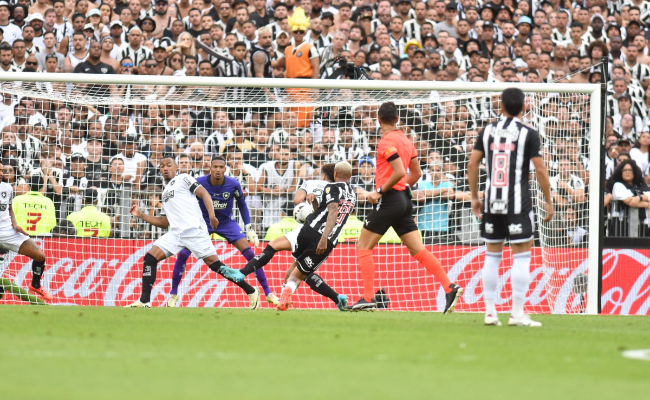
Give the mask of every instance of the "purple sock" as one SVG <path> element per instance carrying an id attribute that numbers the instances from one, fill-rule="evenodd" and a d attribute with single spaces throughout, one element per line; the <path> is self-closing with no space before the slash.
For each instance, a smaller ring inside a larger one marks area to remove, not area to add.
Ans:
<path id="1" fill-rule="evenodd" d="M 170 294 L 177 295 L 178 287 L 182 279 L 184 273 L 187 260 L 191 254 L 190 250 L 184 249 L 177 255 L 177 259 L 175 263 L 174 268 L 172 275 L 172 286 Z"/>
<path id="2" fill-rule="evenodd" d="M 263 288 L 265 295 L 272 293 L 272 291 L 269 286 L 267 280 L 266 276 L 263 269 L 259 268 L 255 273 L 257 279 L 260 284 Z M 255 257 L 254 251 L 250 247 L 243 250 L 242 254 L 248 262 Z"/>

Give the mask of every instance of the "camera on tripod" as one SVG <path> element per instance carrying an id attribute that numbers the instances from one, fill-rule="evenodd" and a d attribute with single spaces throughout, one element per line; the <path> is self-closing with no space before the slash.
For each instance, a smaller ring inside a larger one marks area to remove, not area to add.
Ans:
<path id="1" fill-rule="evenodd" d="M 352 63 L 347 62 L 346 57 L 339 56 L 334 59 L 333 67 L 334 71 L 327 79 L 337 79 L 342 76 L 344 76 L 352 80 L 373 80 L 368 75 L 363 68 L 357 67 Z"/>

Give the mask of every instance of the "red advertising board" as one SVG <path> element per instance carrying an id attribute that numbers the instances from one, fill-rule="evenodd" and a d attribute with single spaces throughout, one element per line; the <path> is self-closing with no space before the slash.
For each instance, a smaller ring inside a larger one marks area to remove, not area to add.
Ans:
<path id="1" fill-rule="evenodd" d="M 122 306 L 134 301 L 140 292 L 142 260 L 153 242 L 136 240 L 98 239 L 49 239 L 40 240 L 48 258 L 43 284 L 55 297 L 51 304 Z M 374 252 L 376 267 L 376 288 L 386 288 L 390 300 L 389 309 L 399 311 L 442 311 L 444 304 L 444 292 L 429 273 L 411 257 L 402 245 L 380 245 Z M 580 309 L 580 298 L 573 293 L 573 281 L 576 274 L 587 271 L 587 249 L 547 248 L 543 256 L 540 248 L 534 248 L 531 269 L 531 284 L 526 311 L 532 313 L 577 313 Z M 607 250 L 605 254 L 605 278 L 603 282 L 603 313 L 648 313 L 650 284 L 649 278 L 650 251 Z M 202 262 L 190 257 L 179 291 L 182 307 L 247 307 L 248 299 L 240 289 L 208 269 Z M 467 289 L 457 309 L 461 311 L 479 312 L 483 310 L 481 272 L 485 247 L 457 246 L 429 246 L 430 251 L 441 260 L 451 279 Z M 362 283 L 356 260 L 356 250 L 354 244 L 340 244 L 318 273 L 335 289 L 356 301 L 361 292 Z M 22 256 L 10 256 L 0 267 L 0 274 L 25 288 L 31 279 L 30 261 Z M 153 306 L 164 306 L 171 284 L 171 275 L 175 257 L 159 263 L 157 282 L 152 293 Z M 265 269 L 271 288 L 279 293 L 284 275 L 292 260 L 289 252 L 279 252 Z M 497 306 L 499 311 L 509 311 L 511 300 L 509 277 L 510 255 L 507 249 L 500 270 Z M 294 296 L 294 306 L 298 308 L 334 308 L 333 304 L 303 285 Z M 223 242 L 214 242 L 220 257 L 229 266 L 240 268 L 246 261 L 236 249 Z M 20 303 L 15 297 L 7 294 L 2 303 Z M 256 284 L 254 276 L 246 278 L 252 284 Z"/>

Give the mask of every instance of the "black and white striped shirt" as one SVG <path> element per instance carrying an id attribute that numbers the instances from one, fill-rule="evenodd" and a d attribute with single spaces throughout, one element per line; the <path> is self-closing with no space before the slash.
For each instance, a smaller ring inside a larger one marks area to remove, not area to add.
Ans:
<path id="1" fill-rule="evenodd" d="M 404 22 L 403 30 L 404 34 L 409 40 L 414 38 L 421 42 L 421 25 L 414 19 Z M 434 21 L 426 19 L 425 22 L 431 23 L 432 27 L 435 27 L 436 23 Z"/>
<path id="2" fill-rule="evenodd" d="M 228 77 L 239 78 L 245 78 L 250 77 L 250 67 L 246 61 L 238 61 L 234 59 L 224 63 L 224 76 Z M 228 88 L 228 98 L 235 101 L 239 100 L 243 100 L 244 96 L 247 91 L 247 88 L 236 87 Z"/>
<path id="3" fill-rule="evenodd" d="M 487 166 L 487 174 L 484 205 L 484 212 L 488 214 L 513 215 L 528 214 L 532 209 L 532 203 L 530 195 L 528 179 L 530 162 L 533 157 L 541 157 L 541 146 L 538 132 L 524 124 L 520 119 L 502 117 L 499 121 L 488 124 L 479 134 L 474 149 L 483 152 Z"/>
<path id="4" fill-rule="evenodd" d="M 327 183 L 319 200 L 319 206 L 317 210 L 308 216 L 305 225 L 317 232 L 321 234 L 324 232 L 328 216 L 328 205 L 333 203 L 338 204 L 338 217 L 335 225 L 328 237 L 329 244 L 335 247 L 338 243 L 339 236 L 350 215 L 356 207 L 357 201 L 357 197 L 354 189 L 346 182 Z"/>
<path id="5" fill-rule="evenodd" d="M 650 68 L 647 64 L 642 64 L 637 61 L 636 65 L 632 66 L 626 65 L 629 69 L 632 76 L 640 82 L 644 82 L 646 79 L 650 79 Z"/>
<path id="6" fill-rule="evenodd" d="M 121 59 L 128 57 L 132 60 L 135 66 L 139 65 L 142 60 L 151 59 L 153 56 L 153 52 L 148 48 L 141 46 L 138 50 L 134 50 L 128 43 L 124 43 L 120 51 Z"/>

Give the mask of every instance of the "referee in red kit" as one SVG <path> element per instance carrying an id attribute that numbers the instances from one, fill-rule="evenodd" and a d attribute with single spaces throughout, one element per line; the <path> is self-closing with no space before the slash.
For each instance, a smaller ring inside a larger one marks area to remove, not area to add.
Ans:
<path id="1" fill-rule="evenodd" d="M 377 147 L 376 178 L 376 191 L 368 194 L 368 201 L 375 206 L 367 216 L 357 244 L 357 254 L 364 284 L 363 298 L 348 308 L 355 311 L 376 309 L 374 297 L 374 264 L 372 251 L 389 228 L 393 228 L 409 251 L 444 287 L 446 294 L 445 314 L 453 312 L 459 299 L 463 293 L 463 289 L 449 280 L 438 259 L 429 252 L 422 243 L 420 234 L 414 220 L 410 186 L 414 185 L 422 176 L 416 150 L 412 143 L 401 130 L 397 129 L 398 113 L 396 105 L 392 102 L 385 102 L 378 108 L 378 118 L 383 136 Z"/>

